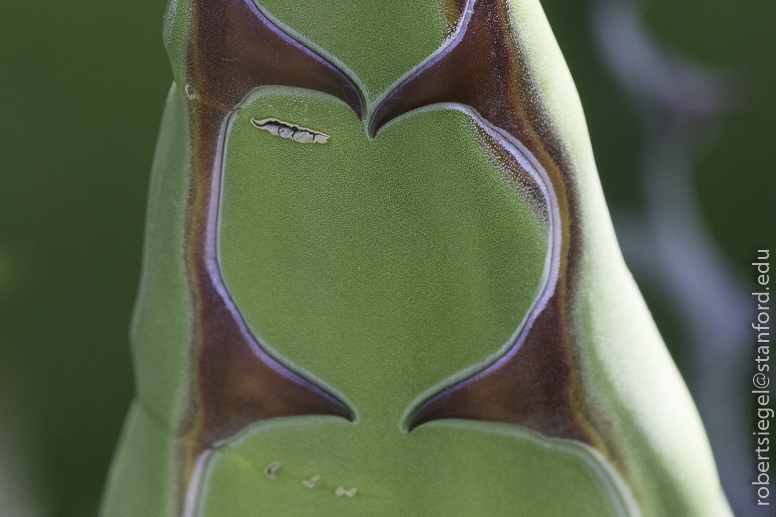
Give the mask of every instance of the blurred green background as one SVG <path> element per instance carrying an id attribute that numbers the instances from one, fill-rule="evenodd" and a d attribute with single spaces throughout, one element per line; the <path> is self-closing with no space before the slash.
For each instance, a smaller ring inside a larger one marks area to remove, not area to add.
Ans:
<path id="1" fill-rule="evenodd" d="M 127 330 L 138 283 L 148 176 L 160 117 L 171 76 L 160 36 L 165 0 L 76 1 L 72 2 L 12 2 L 5 6 L 0 21 L 0 341 L 0 514 L 14 516 L 95 516 L 104 479 L 133 390 Z M 692 172 L 702 211 L 713 237 L 744 281 L 753 284 L 752 260 L 757 249 L 774 247 L 774 188 L 776 93 L 776 4 L 770 0 L 653 0 L 644 6 L 645 21 L 655 37 L 695 62 L 729 67 L 744 80 L 744 106 L 714 121 L 714 132 L 694 155 Z M 634 102 L 603 64 L 592 41 L 588 1 L 544 0 L 543 4 L 578 87 L 586 113 L 604 190 L 613 212 L 631 211 L 645 203 L 636 178 L 646 131 Z M 636 274 L 683 373 L 692 377 L 696 365 L 683 350 L 682 323 L 661 297 L 661 290 Z M 728 388 L 747 396 L 749 377 Z"/>

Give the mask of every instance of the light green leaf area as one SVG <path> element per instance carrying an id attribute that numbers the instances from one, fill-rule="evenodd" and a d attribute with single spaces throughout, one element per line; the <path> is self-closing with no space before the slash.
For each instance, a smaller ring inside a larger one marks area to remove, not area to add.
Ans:
<path id="1" fill-rule="evenodd" d="M 190 341 L 192 312 L 182 255 L 189 168 L 188 118 L 183 89 L 173 84 L 168 95 L 155 155 L 150 185 L 142 276 L 131 328 L 131 340 L 135 366 L 137 394 L 125 423 L 121 441 L 111 468 L 100 515 L 115 517 L 172 515 L 175 502 L 176 468 L 176 430 L 187 387 L 187 352 Z"/>
<path id="2" fill-rule="evenodd" d="M 278 354 L 320 378 L 346 396 L 364 421 L 377 418 L 396 430 L 404 409 L 423 391 L 500 350 L 515 333 L 538 292 L 547 252 L 546 232 L 539 216 L 481 145 L 471 117 L 453 109 L 426 111 L 396 122 L 371 140 L 350 108 L 328 96 L 291 88 L 264 88 L 234 120 L 227 142 L 220 236 L 220 257 L 225 280 L 234 300 L 254 333 Z M 252 126 L 249 120 L 271 117 L 331 135 L 326 144 L 293 142 Z"/>
<path id="3" fill-rule="evenodd" d="M 227 507 L 231 516 L 264 515 L 583 515 L 615 515 L 605 480 L 592 462 L 512 425 L 445 421 L 422 426 L 409 433 L 401 431 L 403 414 L 428 390 L 499 353 L 517 330 L 540 288 L 547 249 L 546 231 L 541 219 L 516 185 L 507 180 L 502 165 L 484 145 L 472 117 L 455 109 L 424 110 L 396 121 L 372 140 L 350 109 L 331 97 L 295 88 L 258 89 L 235 114 L 227 142 L 220 236 L 220 260 L 226 284 L 251 329 L 277 358 L 311 378 L 320 379 L 354 407 L 358 422 L 315 416 L 270 420 L 252 427 L 240 438 L 222 446 L 212 455 L 201 493 L 204 515 L 217 516 Z M 301 144 L 253 127 L 249 118 L 273 118 L 331 135 L 326 144 Z M 262 469 L 275 460 L 282 465 L 273 480 Z M 311 489 L 301 482 L 320 476 Z M 338 487 L 357 493 L 336 495 Z"/>
<path id="4" fill-rule="evenodd" d="M 390 428 L 380 432 L 339 420 L 308 417 L 265 422 L 232 444 L 219 448 L 212 459 L 212 467 L 206 474 L 208 488 L 200 515 L 204 517 L 244 517 L 256 515 L 366 517 L 424 516 L 455 517 L 490 516 L 573 517 L 605 517 L 617 515 L 607 483 L 578 445 L 536 437 L 516 427 L 501 424 L 448 421 L 422 426 L 408 434 Z M 272 462 L 279 464 L 273 479 L 265 475 L 264 469 Z M 351 498 L 341 492 L 356 488 Z M 573 454 L 572 448 L 580 448 L 580 455 Z"/>
<path id="5" fill-rule="evenodd" d="M 388 2 L 378 2 L 359 0 L 304 0 L 304 7 L 299 0 L 259 0 L 258 4 L 281 26 L 292 31 L 296 35 L 331 54 L 329 59 L 343 63 L 360 80 L 368 101 L 372 101 L 401 76 L 436 50 L 444 41 L 448 27 L 438 0 L 392 0 Z"/>

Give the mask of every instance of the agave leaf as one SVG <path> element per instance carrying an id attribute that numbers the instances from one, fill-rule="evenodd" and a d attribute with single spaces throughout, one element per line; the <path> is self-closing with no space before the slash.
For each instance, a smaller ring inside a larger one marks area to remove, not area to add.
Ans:
<path id="1" fill-rule="evenodd" d="M 174 72 L 152 174 L 143 276 L 132 332 L 138 391 L 113 468 L 103 507 L 103 516 L 156 515 L 548 515 L 725 515 L 728 511 L 699 417 L 622 260 L 600 188 L 579 101 L 568 72 L 537 1 L 479 0 L 368 3 L 359 1 L 179 0 L 169 3 L 164 33 Z"/>

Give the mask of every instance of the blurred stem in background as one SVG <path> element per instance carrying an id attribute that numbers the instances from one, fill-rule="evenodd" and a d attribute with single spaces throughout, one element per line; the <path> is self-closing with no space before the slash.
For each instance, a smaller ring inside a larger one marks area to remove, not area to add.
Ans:
<path id="1" fill-rule="evenodd" d="M 751 313 L 745 281 L 724 256 L 711 235 L 701 213 L 693 182 L 693 163 L 697 154 L 717 136 L 720 117 L 740 105 L 730 74 L 704 67 L 657 43 L 642 22 L 639 2 L 628 0 L 597 0 L 591 6 L 592 29 L 602 60 L 637 105 L 646 129 L 641 164 L 636 174 L 645 199 L 644 209 L 617 213 L 614 217 L 618 237 L 629 267 L 638 278 L 653 285 L 682 322 L 685 379 L 695 399 L 707 430 L 725 491 L 735 513 L 745 516 L 757 507 L 743 480 L 750 476 L 751 459 L 747 445 L 750 423 L 746 409 L 748 392 L 729 389 L 748 377 L 746 344 Z"/>

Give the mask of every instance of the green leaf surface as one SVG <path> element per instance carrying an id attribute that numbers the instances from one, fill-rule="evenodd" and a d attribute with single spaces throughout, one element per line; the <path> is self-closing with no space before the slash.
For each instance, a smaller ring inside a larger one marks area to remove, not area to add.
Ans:
<path id="1" fill-rule="evenodd" d="M 547 251 L 546 232 L 539 216 L 480 144 L 473 118 L 454 109 L 425 111 L 397 121 L 372 140 L 347 105 L 321 94 L 292 89 L 268 88 L 257 91 L 233 119 L 226 154 L 221 223 L 220 256 L 226 284 L 250 327 L 265 344 L 346 395 L 363 419 L 377 418 L 391 431 L 397 430 L 403 410 L 422 392 L 504 348 L 515 333 L 539 291 Z M 255 129 L 249 118 L 274 117 L 330 134 L 327 144 L 302 144 Z"/>

